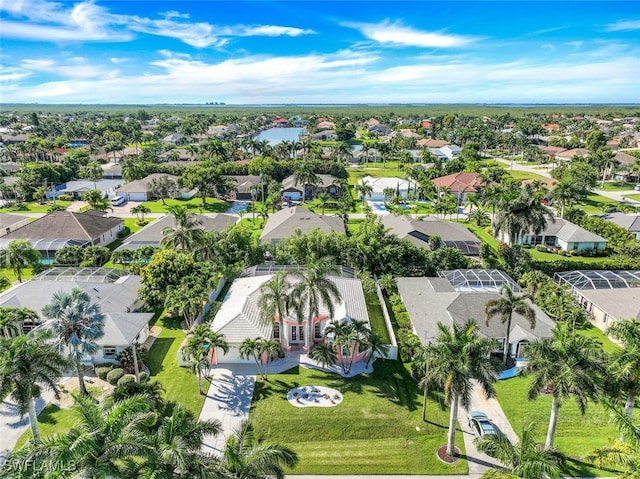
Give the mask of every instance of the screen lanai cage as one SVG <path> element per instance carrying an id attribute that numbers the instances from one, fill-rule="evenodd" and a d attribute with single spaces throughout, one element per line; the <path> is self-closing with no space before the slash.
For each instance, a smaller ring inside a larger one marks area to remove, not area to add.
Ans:
<path id="1" fill-rule="evenodd" d="M 626 270 L 577 270 L 573 271 L 559 272 L 553 276 L 557 283 L 569 285 L 573 290 L 600 289 L 606 289 L 625 288 L 640 287 L 640 271 Z"/>
<path id="2" fill-rule="evenodd" d="M 447 279 L 456 291 L 498 291 L 502 285 L 507 284 L 513 292 L 521 292 L 521 288 L 517 284 L 509 275 L 502 271 L 494 269 L 460 269 L 456 270 L 442 271 L 437 273 L 439 277 Z"/>

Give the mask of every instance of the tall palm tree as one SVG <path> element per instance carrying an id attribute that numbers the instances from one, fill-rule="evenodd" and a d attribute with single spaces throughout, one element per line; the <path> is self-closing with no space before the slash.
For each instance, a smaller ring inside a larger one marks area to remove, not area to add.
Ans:
<path id="1" fill-rule="evenodd" d="M 333 318 L 335 311 L 334 302 L 339 302 L 342 298 L 336 285 L 328 276 L 332 274 L 337 274 L 338 270 L 330 258 L 324 258 L 310 262 L 305 270 L 294 270 L 289 274 L 298 280 L 292 290 L 290 298 L 299 321 L 301 322 L 305 312 L 307 316 L 307 333 L 305 337 L 305 346 L 308 352 L 312 348 L 312 335 L 314 331 L 313 318 L 320 316 L 320 309 L 323 305 L 327 309 L 329 317 Z"/>
<path id="2" fill-rule="evenodd" d="M 563 219 L 565 212 L 565 207 L 572 204 L 573 202 L 578 201 L 582 198 L 584 191 L 578 186 L 576 182 L 569 179 L 566 179 L 559 182 L 554 188 L 550 195 L 552 199 L 557 200 L 560 204 L 560 218 Z"/>
<path id="3" fill-rule="evenodd" d="M 288 309 L 289 296 L 292 286 L 288 279 L 286 274 L 282 271 L 278 271 L 272 278 L 264 283 L 260 289 L 260 298 L 258 304 L 264 321 L 269 324 L 273 324 L 277 315 L 279 325 L 279 338 L 280 344 L 284 344 L 284 319 Z"/>
<path id="4" fill-rule="evenodd" d="M 18 472 L 26 469 L 30 472 L 25 475 L 12 474 L 8 477 L 31 477 L 38 478 L 61 477 L 79 477 L 96 479 L 110 477 L 122 477 L 121 466 L 134 455 L 142 462 L 154 454 L 145 443 L 144 429 L 156 419 L 156 413 L 151 411 L 149 402 L 143 396 L 135 396 L 113 404 L 106 403 L 102 405 L 87 397 L 77 396 L 73 408 L 77 415 L 77 421 L 66 434 L 59 434 L 46 438 L 40 445 L 28 444 L 7 460 L 8 470 Z"/>
<path id="5" fill-rule="evenodd" d="M 50 318 L 41 326 L 52 331 L 57 340 L 58 347 L 61 351 L 66 348 L 75 366 L 81 393 L 84 397 L 88 394 L 83 378 L 81 361 L 85 355 L 92 355 L 99 349 L 95 341 L 104 336 L 104 315 L 101 311 L 100 306 L 96 304 L 91 304 L 89 295 L 80 288 L 74 288 L 70 293 L 59 291 L 53 294 L 51 303 L 44 307 L 42 311 L 45 317 Z"/>
<path id="6" fill-rule="evenodd" d="M 205 233 L 203 229 L 202 224 L 193 214 L 189 213 L 186 207 L 178 205 L 167 207 L 174 220 L 175 224 L 173 227 L 165 227 L 162 232 L 163 236 L 161 243 L 162 247 L 191 252 L 199 248 L 205 242 Z"/>
<path id="7" fill-rule="evenodd" d="M 633 319 L 615 321 L 608 329 L 608 334 L 621 342 L 623 347 L 617 350 L 611 355 L 609 368 L 610 374 L 620 385 L 623 392 L 627 397 L 624 412 L 628 417 L 631 417 L 638 394 L 640 394 L 640 321 Z M 623 436 L 620 440 L 624 440 Z"/>
<path id="8" fill-rule="evenodd" d="M 39 322 L 39 317 L 36 312 L 33 311 L 28 308 L 0 307 L 0 331 L 6 340 L 24 333 L 23 326 L 25 322 L 35 323 Z"/>
<path id="9" fill-rule="evenodd" d="M 323 191 L 317 195 L 317 199 L 320 207 L 321 207 L 321 213 L 323 217 L 324 215 L 326 206 L 328 205 L 330 198 L 329 194 Z"/>
<path id="10" fill-rule="evenodd" d="M 229 351 L 229 345 L 222 334 L 215 332 L 206 324 L 197 324 L 190 332 L 187 337 L 187 343 L 182 352 L 183 356 L 188 359 L 192 369 L 196 374 L 198 379 L 198 386 L 200 394 L 205 394 L 202 390 L 202 379 L 203 375 L 207 376 L 211 366 L 210 358 L 213 350 L 220 349 L 226 355 Z"/>
<path id="11" fill-rule="evenodd" d="M 477 443 L 478 449 L 496 458 L 503 465 L 508 469 L 492 469 L 483 475 L 482 479 L 539 479 L 543 477 L 550 479 L 560 479 L 561 467 L 565 460 L 564 456 L 555 449 L 540 449 L 536 441 L 534 424 L 531 424 L 524 428 L 521 438 L 516 444 L 512 444 L 504 434 L 484 435 Z"/>
<path id="12" fill-rule="evenodd" d="M 40 438 L 34 401 L 41 396 L 42 387 L 52 390 L 56 398 L 59 398 L 58 380 L 64 370 L 69 364 L 56 347 L 47 341 L 49 338 L 42 334 L 34 333 L 28 336 L 23 335 L 16 338 L 0 340 L 0 401 L 10 396 L 15 402 L 21 416 L 28 414 L 33 440 L 40 443 Z"/>
<path id="13" fill-rule="evenodd" d="M 497 368 L 489 357 L 490 352 L 495 349 L 496 341 L 492 339 L 480 337 L 477 332 L 477 325 L 474 321 L 470 320 L 461 325 L 453 323 L 450 328 L 438 322 L 438 336 L 433 343 L 427 347 L 427 362 L 428 366 L 422 385 L 436 385 L 444 389 L 445 399 L 450 405 L 449 429 L 446 450 L 448 455 L 453 456 L 455 452 L 455 440 L 456 424 L 459 404 L 468 409 L 470 405 L 473 386 L 472 379 L 475 379 L 487 398 L 495 397 L 495 390 L 493 384 L 496 380 Z"/>
<path id="14" fill-rule="evenodd" d="M 368 181 L 364 180 L 362 182 L 355 185 L 356 192 L 360 195 L 362 202 L 362 206 L 365 207 L 366 205 L 366 199 L 367 195 L 371 195 L 373 192 L 373 187 Z"/>
<path id="15" fill-rule="evenodd" d="M 12 268 L 19 282 L 22 282 L 22 270 L 28 266 L 33 267 L 39 264 L 41 257 L 40 253 L 36 250 L 33 247 L 29 241 L 25 239 L 18 239 L 10 242 L 8 245 L 6 250 L 0 250 L 0 262 L 3 266 Z"/>
<path id="16" fill-rule="evenodd" d="M 503 359 L 505 366 L 508 359 L 510 345 L 509 340 L 510 335 L 512 318 L 514 313 L 522 316 L 528 320 L 531 329 L 534 329 L 536 324 L 535 311 L 527 301 L 532 299 L 529 295 L 525 294 L 516 296 L 507 284 L 503 284 L 500 289 L 500 298 L 487 301 L 485 305 L 485 321 L 487 325 L 492 318 L 499 317 L 502 323 L 506 325 L 506 332 L 503 353 Z"/>
<path id="17" fill-rule="evenodd" d="M 313 171 L 313 167 L 311 163 L 303 161 L 296 163 L 293 175 L 294 179 L 294 186 L 299 184 L 302 185 L 303 194 L 301 195 L 303 204 L 306 198 L 307 185 L 314 185 L 318 183 L 319 179 L 315 172 Z"/>
<path id="18" fill-rule="evenodd" d="M 265 378 L 261 365 L 261 356 L 263 352 L 261 344 L 262 338 L 258 337 L 253 339 L 251 338 L 245 338 L 240 345 L 239 350 L 240 357 L 243 359 L 253 359 L 256 365 L 258 371 L 261 376 Z"/>
<path id="19" fill-rule="evenodd" d="M 101 179 L 103 174 L 103 169 L 97 161 L 91 161 L 82 167 L 79 173 L 80 178 L 92 180 L 94 183 L 94 189 L 97 190 L 97 181 Z"/>
<path id="20" fill-rule="evenodd" d="M 554 331 L 554 336 L 530 343 L 525 350 L 528 361 L 525 372 L 532 373 L 533 377 L 528 393 L 529 399 L 535 399 L 544 389 L 552 393 L 552 401 L 550 419 L 544 448 L 552 448 L 554 440 L 560 406 L 567 398 L 574 396 L 583 415 L 586 411 L 588 398 L 594 399 L 601 390 L 602 380 L 605 370 L 605 360 L 601 345 L 591 338 L 585 336 L 572 333 L 565 327 L 558 326 Z"/>
<path id="21" fill-rule="evenodd" d="M 509 196 L 503 198 L 499 206 L 494 223 L 494 233 L 497 238 L 502 233 L 506 233 L 509 240 L 509 244 L 512 245 L 520 239 L 523 235 L 530 231 L 535 235 L 539 235 L 547 226 L 549 220 L 555 223 L 555 219 L 549 210 L 541 202 L 541 195 L 537 193 L 531 184 L 527 184 L 519 193 L 517 197 L 513 198 Z"/>
<path id="22" fill-rule="evenodd" d="M 128 470 L 129 477 L 187 479 L 198 478 L 209 478 L 220 477 L 214 474 L 220 469 L 219 459 L 202 452 L 202 447 L 205 436 L 210 435 L 215 436 L 220 434 L 222 430 L 222 424 L 217 420 L 210 420 L 200 421 L 189 411 L 181 405 L 177 405 L 173 408 L 170 416 L 164 416 L 155 430 L 144 439 L 146 451 L 141 467 L 135 467 L 140 461 L 128 461 L 135 466 Z"/>
<path id="23" fill-rule="evenodd" d="M 267 444 L 263 442 L 257 443 L 251 423 L 247 421 L 243 421 L 233 434 L 226 439 L 222 456 L 223 470 L 224 477 L 243 479 L 266 479 L 270 477 L 281 479 L 285 477 L 283 467 L 294 467 L 298 462 L 298 456 L 293 450 L 283 445 L 273 444 Z"/>

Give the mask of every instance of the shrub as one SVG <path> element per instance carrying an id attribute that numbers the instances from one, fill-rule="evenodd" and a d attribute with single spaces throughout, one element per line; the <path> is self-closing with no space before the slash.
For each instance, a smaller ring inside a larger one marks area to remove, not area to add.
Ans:
<path id="1" fill-rule="evenodd" d="M 149 221 L 145 219 L 146 220 L 138 220 L 134 223 L 138 226 L 142 226 L 141 227 L 146 225 L 150 222 Z"/>
<path id="2" fill-rule="evenodd" d="M 124 370 L 120 368 L 116 368 L 112 370 L 107 374 L 106 379 L 110 384 L 115 385 L 117 384 L 120 379 L 125 375 Z"/>
<path id="3" fill-rule="evenodd" d="M 389 297 L 389 303 L 394 307 L 399 304 L 402 304 L 402 300 L 399 294 L 395 293 Z"/>
<path id="4" fill-rule="evenodd" d="M 547 246 L 540 244 L 538 245 L 536 245 L 535 249 L 538 251 L 543 252 L 547 252 L 548 250 Z"/>
<path id="5" fill-rule="evenodd" d="M 118 234 L 118 238 L 124 238 L 128 236 L 131 232 L 129 227 L 128 226 L 124 226 L 120 232 Z"/>
<path id="6" fill-rule="evenodd" d="M 68 194 L 63 194 L 59 196 L 58 199 L 62 201 L 73 201 L 74 199 L 74 197 L 72 195 Z"/>
<path id="7" fill-rule="evenodd" d="M 117 386 L 121 386 L 128 383 L 132 383 L 135 382 L 135 376 L 130 374 L 126 374 L 121 377 L 117 382 Z"/>
<path id="8" fill-rule="evenodd" d="M 141 371 L 139 374 L 139 380 L 141 383 L 147 380 L 147 375 L 146 371 Z"/>
<path id="9" fill-rule="evenodd" d="M 410 318 L 409 313 L 405 312 L 402 312 L 395 315 L 396 317 L 396 321 L 398 325 L 398 327 L 404 329 L 409 329 L 409 331 L 412 327 Z"/>
<path id="10" fill-rule="evenodd" d="M 99 378 L 103 380 L 107 380 L 108 373 L 112 371 L 114 369 L 114 365 L 110 365 L 106 366 L 107 365 L 103 366 L 96 366 L 95 369 L 96 374 Z"/>

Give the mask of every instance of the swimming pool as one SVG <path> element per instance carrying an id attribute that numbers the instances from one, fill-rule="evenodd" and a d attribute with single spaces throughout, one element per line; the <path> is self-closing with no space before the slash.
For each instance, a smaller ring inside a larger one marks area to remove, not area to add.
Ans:
<path id="1" fill-rule="evenodd" d="M 225 213 L 230 214 L 238 213 L 242 211 L 247 211 L 249 203 L 250 202 L 242 201 L 234 201 L 233 203 L 228 209 Z"/>

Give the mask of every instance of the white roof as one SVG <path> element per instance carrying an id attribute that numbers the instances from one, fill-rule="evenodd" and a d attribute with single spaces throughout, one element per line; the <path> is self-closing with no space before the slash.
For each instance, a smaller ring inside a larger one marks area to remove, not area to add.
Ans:
<path id="1" fill-rule="evenodd" d="M 273 277 L 273 275 L 238 278 L 232 284 L 227 296 L 211 324 L 213 330 L 224 335 L 226 340 L 232 344 L 241 343 L 244 339 L 257 337 L 272 338 L 272 323 L 263 321 L 260 309 L 258 305 L 261 296 L 260 291 L 261 286 Z M 337 277 L 329 277 L 336 285 L 342 297 L 342 302 L 334 307 L 335 319 L 340 320 L 346 318 L 369 322 L 367 309 L 360 279 Z M 328 315 L 328 310 L 325 305 L 321 305 L 320 315 Z"/>
<path id="2" fill-rule="evenodd" d="M 389 188 L 396 189 L 399 185 L 400 190 L 408 190 L 409 186 L 409 182 L 407 180 L 395 177 L 382 177 L 378 178 L 367 176 L 359 180 L 358 184 L 362 184 L 367 181 L 373 188 L 373 193 L 383 193 L 385 189 Z"/>

